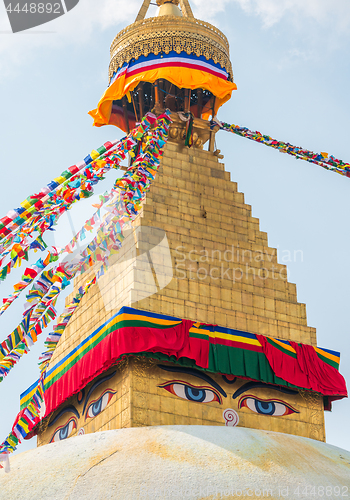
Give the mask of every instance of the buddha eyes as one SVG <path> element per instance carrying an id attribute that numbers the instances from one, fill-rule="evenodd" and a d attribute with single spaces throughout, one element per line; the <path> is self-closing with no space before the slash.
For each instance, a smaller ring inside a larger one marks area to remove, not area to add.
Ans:
<path id="1" fill-rule="evenodd" d="M 50 443 L 53 442 L 57 442 L 65 439 L 69 437 L 73 431 L 73 430 L 77 428 L 77 422 L 75 417 L 72 417 L 65 425 L 57 429 L 51 439 Z"/>
<path id="2" fill-rule="evenodd" d="M 159 385 L 158 387 L 163 388 L 174 395 L 188 401 L 203 403 L 217 402 L 222 405 L 222 397 L 212 388 L 195 386 L 191 384 L 176 380 Z M 290 405 L 280 400 L 261 399 L 251 395 L 246 395 L 239 400 L 238 409 L 247 408 L 255 413 L 262 415 L 275 416 L 284 416 L 299 412 Z"/>
<path id="3" fill-rule="evenodd" d="M 222 397 L 214 388 L 205 386 L 197 386 L 178 380 L 173 380 L 157 386 L 164 389 L 170 393 L 184 400 L 201 403 L 207 403 L 216 402 L 222 405 Z M 238 409 L 247 408 L 257 414 L 278 417 L 300 412 L 282 400 L 264 399 L 258 398 L 252 395 L 246 395 L 241 397 L 238 403 Z M 106 389 L 98 399 L 91 401 L 85 413 L 85 420 L 98 416 L 107 406 L 117 391 Z M 66 424 L 56 429 L 49 443 L 60 441 L 69 438 L 77 427 L 78 423 L 77 418 L 71 417 Z"/>
<path id="4" fill-rule="evenodd" d="M 109 389 L 108 389 L 96 400 L 91 402 L 87 409 L 85 419 L 90 418 L 94 418 L 104 410 L 110 401 L 113 396 L 116 392 Z"/>
<path id="5" fill-rule="evenodd" d="M 238 406 L 239 409 L 245 407 L 256 413 L 264 415 L 275 416 L 283 416 L 299 412 L 289 405 L 282 401 L 278 400 L 263 400 L 249 395 L 244 397 L 240 399 Z"/>
<path id="6" fill-rule="evenodd" d="M 217 402 L 222 405 L 222 397 L 212 388 L 195 386 L 191 384 L 176 380 L 159 385 L 158 387 L 163 388 L 174 395 L 188 401 L 203 403 Z M 240 409 L 245 407 L 252 411 L 261 415 L 276 416 L 284 416 L 299 412 L 288 404 L 280 400 L 266 400 L 255 397 L 251 395 L 248 395 L 241 398 L 238 404 L 238 408 Z"/>
<path id="7" fill-rule="evenodd" d="M 194 386 L 190 384 L 179 381 L 173 381 L 163 384 L 159 385 L 158 387 L 163 388 L 172 394 L 189 401 L 202 403 L 219 402 L 221 405 L 222 401 L 220 395 L 215 391 L 211 388 Z"/>
<path id="8" fill-rule="evenodd" d="M 89 418 L 93 418 L 100 414 L 107 406 L 111 400 L 113 396 L 117 392 L 110 389 L 106 389 L 99 398 L 91 402 L 88 407 L 85 416 L 85 420 Z M 57 442 L 65 439 L 71 436 L 74 430 L 77 429 L 78 423 L 78 419 L 75 417 L 71 417 L 66 424 L 56 429 L 50 441 L 50 442 Z M 79 418 L 79 413 L 73 408 L 74 412 L 76 412 Z"/>

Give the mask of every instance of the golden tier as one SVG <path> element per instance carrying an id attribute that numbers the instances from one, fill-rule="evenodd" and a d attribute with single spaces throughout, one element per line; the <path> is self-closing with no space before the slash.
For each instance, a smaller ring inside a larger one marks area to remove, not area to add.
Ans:
<path id="1" fill-rule="evenodd" d="M 109 78 L 111 79 L 118 68 L 134 59 L 151 54 L 157 55 L 163 52 L 168 55 L 172 50 L 178 54 L 184 52 L 198 56 L 204 56 L 207 60 L 212 59 L 215 63 L 219 63 L 229 74 L 229 81 L 233 81 L 233 74 L 229 54 L 229 46 L 228 41 L 224 34 L 214 26 L 209 23 L 190 17 L 160 16 L 140 20 L 128 26 L 117 35 L 111 45 L 110 53 L 111 57 L 109 69 Z"/>

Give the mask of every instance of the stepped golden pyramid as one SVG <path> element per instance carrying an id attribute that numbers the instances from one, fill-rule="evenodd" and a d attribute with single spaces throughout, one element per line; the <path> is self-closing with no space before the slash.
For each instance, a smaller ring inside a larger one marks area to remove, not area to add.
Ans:
<path id="1" fill-rule="evenodd" d="M 216 27 L 194 18 L 188 0 L 158 1 L 158 17 L 145 18 L 150 1 L 144 0 L 135 22 L 117 35 L 111 46 L 110 83 L 96 110 L 90 112 L 97 126 L 113 124 L 127 132 L 150 110 L 158 116 L 170 108 L 172 121 L 161 165 L 142 206 L 142 210 L 126 232 L 121 251 L 111 259 L 110 266 L 82 300 L 58 344 L 47 371 L 53 388 L 64 368 L 67 385 L 79 378 L 79 392 L 74 390 L 36 427 L 39 448 L 13 459 L 19 498 L 33 498 L 45 494 L 45 498 L 219 498 L 227 491 L 226 498 L 235 498 L 240 490 L 257 499 L 266 488 L 271 498 L 293 495 L 292 487 L 310 485 L 346 488 L 350 469 L 350 453 L 325 444 L 324 408 L 329 404 L 325 394 L 282 378 L 273 365 L 261 357 L 262 336 L 267 337 L 281 350 L 292 352 L 295 344 L 317 347 L 315 329 L 307 325 L 305 305 L 297 302 L 296 285 L 288 282 L 286 266 L 277 263 L 277 250 L 269 247 L 267 237 L 221 161 L 223 157 L 215 147 L 215 135 L 219 127 L 210 121 L 235 89 L 227 39 Z M 42 467 L 42 483 L 29 487 L 35 468 L 28 463 L 29 457 Z M 105 333 L 104 342 L 118 329 L 127 332 L 116 339 L 117 347 L 95 340 Z M 69 302 L 87 278 L 85 274 L 77 280 Z M 83 366 L 86 346 L 97 352 Z M 190 342 L 175 348 L 182 334 L 186 330 Z M 4 491 L 14 494 L 11 484 L 4 482 Z M 312 350 L 332 359 L 331 351 Z M 25 466 L 27 478 L 17 477 Z M 53 473 L 64 467 L 63 477 Z M 152 338 L 151 347 L 145 340 L 148 334 Z M 130 333 L 134 343 L 126 338 Z"/>

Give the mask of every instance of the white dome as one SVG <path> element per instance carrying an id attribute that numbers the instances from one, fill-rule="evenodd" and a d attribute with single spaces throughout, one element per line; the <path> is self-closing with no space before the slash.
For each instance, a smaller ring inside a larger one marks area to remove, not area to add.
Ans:
<path id="1" fill-rule="evenodd" d="M 22 453 L 11 458 L 11 472 L 7 474 L 0 470 L 0 499 L 75 500 L 130 499 L 204 499 L 227 498 L 236 500 L 239 496 L 253 498 L 320 498 L 324 486 L 324 498 L 342 498 L 345 491 L 350 496 L 350 452 L 315 440 L 279 433 L 238 427 L 190 426 L 161 426 L 113 430 L 79 436 Z M 316 495 L 310 495 L 311 486 L 315 486 Z M 326 486 L 331 491 L 333 495 L 326 495 Z"/>

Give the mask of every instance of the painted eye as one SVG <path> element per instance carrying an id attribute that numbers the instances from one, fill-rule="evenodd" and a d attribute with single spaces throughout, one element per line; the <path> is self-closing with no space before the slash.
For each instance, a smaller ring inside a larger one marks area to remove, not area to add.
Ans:
<path id="1" fill-rule="evenodd" d="M 86 412 L 86 416 L 85 419 L 90 418 L 94 418 L 104 410 L 110 401 L 113 396 L 116 392 L 109 389 L 108 389 L 96 400 L 91 402 Z"/>
<path id="2" fill-rule="evenodd" d="M 264 400 L 256 398 L 252 396 L 245 396 L 240 400 L 239 404 L 239 408 L 246 407 L 256 413 L 264 415 L 275 416 L 283 416 L 288 415 L 294 413 L 300 413 L 291 406 L 280 400 Z"/>
<path id="3" fill-rule="evenodd" d="M 221 397 L 213 389 L 204 387 L 199 387 L 188 384 L 178 381 L 172 381 L 158 386 L 179 397 L 186 400 L 190 401 L 203 403 L 207 403 L 215 401 L 221 403 Z"/>
<path id="4" fill-rule="evenodd" d="M 57 429 L 51 439 L 50 442 L 57 442 L 65 439 L 69 437 L 73 431 L 73 430 L 77 428 L 77 423 L 75 418 L 73 417 L 63 426 Z"/>

